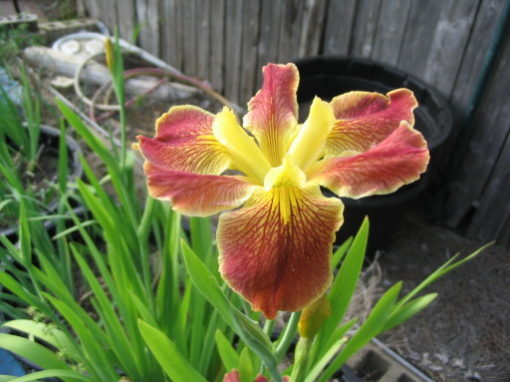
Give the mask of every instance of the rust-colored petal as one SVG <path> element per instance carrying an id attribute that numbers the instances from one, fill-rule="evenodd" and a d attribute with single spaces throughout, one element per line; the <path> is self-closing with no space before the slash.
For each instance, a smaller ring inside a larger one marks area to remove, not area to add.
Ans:
<path id="1" fill-rule="evenodd" d="M 399 126 L 401 121 L 407 121 L 410 125 L 414 124 L 413 110 L 418 104 L 411 90 L 405 89 L 397 89 L 384 95 L 378 93 L 354 91 L 335 97 L 331 102 L 337 122 L 328 137 L 326 145 L 326 156 L 333 156 L 340 155 L 344 152 L 349 151 L 364 152 L 390 135 Z"/>
<path id="2" fill-rule="evenodd" d="M 174 209 L 189 216 L 209 216 L 224 210 L 238 207 L 248 199 L 255 187 L 241 177 L 220 175 L 206 175 L 168 170 L 164 167 L 158 166 L 150 162 L 146 162 L 143 167 L 147 177 L 149 194 L 158 199 L 171 201 Z"/>
<path id="3" fill-rule="evenodd" d="M 384 140 L 367 151 L 357 155 L 326 159 L 318 163 L 309 174 L 310 180 L 318 182 L 338 195 L 353 198 L 359 198 L 371 195 L 391 193 L 402 186 L 417 180 L 426 169 L 429 159 L 429 154 L 426 142 L 421 133 L 414 129 L 406 122 L 401 122 L 400 126 Z"/>
<path id="4" fill-rule="evenodd" d="M 268 191 L 261 189 L 256 190 L 243 208 L 232 212 L 223 213 L 220 217 L 217 233 L 217 239 L 220 256 L 220 272 L 229 285 L 251 303 L 253 309 L 264 313 L 267 318 L 274 319 L 278 310 L 298 311 L 322 295 L 330 284 L 331 274 L 329 263 L 334 234 L 343 222 L 343 204 L 337 199 L 323 197 L 318 185 L 310 185 L 303 188 L 282 185 L 273 187 Z"/>
<path id="5" fill-rule="evenodd" d="M 230 158 L 225 148 L 213 135 L 212 126 L 215 116 L 195 106 L 177 106 L 172 108 L 158 119 L 156 123 L 156 138 L 149 138 L 142 136 L 137 137 L 139 141 L 138 147 L 147 161 L 169 170 L 184 171 L 203 174 L 219 174 L 227 168 L 230 162 Z"/>
<path id="6" fill-rule="evenodd" d="M 273 167 L 280 165 L 283 157 L 287 150 L 297 128 L 297 102 L 296 93 L 299 81 L 299 74 L 294 64 L 279 65 L 275 64 L 269 64 L 263 68 L 263 84 L 261 88 L 248 104 L 249 111 L 244 118 L 243 124 L 245 128 L 252 132 L 258 141 L 261 149 Z"/>

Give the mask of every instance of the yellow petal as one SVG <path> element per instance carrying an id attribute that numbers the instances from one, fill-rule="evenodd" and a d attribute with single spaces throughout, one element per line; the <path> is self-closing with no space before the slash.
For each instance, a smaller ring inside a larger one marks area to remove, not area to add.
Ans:
<path id="1" fill-rule="evenodd" d="M 293 142 L 288 152 L 293 158 L 295 164 L 305 171 L 310 167 L 310 165 L 317 161 L 323 152 L 327 138 L 334 125 L 335 121 L 333 110 L 330 104 L 316 97 L 311 105 L 308 119 L 301 128 L 298 135 Z"/>
<path id="2" fill-rule="evenodd" d="M 216 115 L 212 127 L 214 135 L 218 141 L 224 145 L 232 159 L 232 166 L 241 171 L 258 183 L 262 184 L 265 176 L 270 169 L 270 165 L 267 159 L 263 154 L 253 137 L 249 136 L 237 122 L 233 112 L 225 107 L 221 112 Z"/>

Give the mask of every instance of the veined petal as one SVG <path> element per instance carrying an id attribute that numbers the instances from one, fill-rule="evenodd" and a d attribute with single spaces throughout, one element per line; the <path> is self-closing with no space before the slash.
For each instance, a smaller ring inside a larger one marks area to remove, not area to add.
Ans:
<path id="1" fill-rule="evenodd" d="M 294 64 L 279 65 L 275 64 L 269 64 L 263 68 L 263 84 L 261 90 L 252 98 L 248 104 L 249 111 L 244 118 L 243 124 L 245 128 L 252 132 L 257 139 L 263 152 L 273 167 L 279 166 L 293 138 L 297 128 L 297 102 L 296 93 L 299 81 L 299 74 Z"/>
<path id="2" fill-rule="evenodd" d="M 330 104 L 316 97 L 311 105 L 308 119 L 301 127 L 297 136 L 292 143 L 288 153 L 292 158 L 295 164 L 304 171 L 322 155 L 324 148 L 326 144 L 326 140 L 335 122 L 333 110 Z"/>
<path id="3" fill-rule="evenodd" d="M 421 133 L 411 127 L 409 123 L 402 121 L 399 127 L 384 140 L 364 153 L 351 156 L 325 159 L 312 168 L 309 175 L 311 181 L 316 181 L 338 195 L 353 198 L 359 198 L 370 195 L 391 193 L 400 187 L 416 180 L 426 169 L 429 159 L 429 154 L 426 142 Z"/>
<path id="4" fill-rule="evenodd" d="M 156 138 L 149 138 L 142 136 L 137 137 L 139 141 L 138 147 L 147 161 L 169 170 L 184 171 L 203 174 L 220 174 L 229 166 L 230 158 L 225 148 L 213 135 L 212 126 L 215 116 L 195 106 L 177 106 L 172 108 L 158 119 L 156 123 Z"/>
<path id="5" fill-rule="evenodd" d="M 221 112 L 216 115 L 213 124 L 213 132 L 217 140 L 222 143 L 232 160 L 231 167 L 241 171 L 255 181 L 262 184 L 265 176 L 269 170 L 270 166 L 266 158 L 253 138 L 247 134 L 241 126 L 237 123 L 236 118 L 233 112 L 225 107 Z"/>
<path id="6" fill-rule="evenodd" d="M 263 312 L 267 318 L 274 319 L 278 310 L 298 311 L 322 295 L 331 283 L 331 273 L 329 262 L 334 234 L 343 222 L 343 204 L 337 198 L 326 198 L 321 193 L 317 184 L 301 189 L 295 186 L 277 186 L 268 191 L 261 189 L 256 189 L 244 208 L 235 211 L 223 213 L 220 217 L 217 233 L 217 239 L 220 256 L 220 272 L 229 285 L 251 303 L 254 310 Z M 292 211 L 286 219 L 287 211 Z"/>
<path id="7" fill-rule="evenodd" d="M 224 210 L 238 207 L 249 198 L 255 187 L 242 178 L 234 176 L 196 174 L 179 171 L 173 171 L 146 161 L 143 168 L 146 174 L 149 193 L 154 198 L 171 201 L 172 207 L 176 210 L 189 216 L 209 216 Z"/>
<path id="8" fill-rule="evenodd" d="M 407 121 L 410 125 L 414 124 L 413 110 L 418 104 L 412 92 L 407 89 L 397 89 L 384 95 L 377 93 L 354 91 L 335 97 L 331 102 L 337 121 L 327 140 L 326 151 L 326 156 L 337 156 L 347 151 L 364 152 L 374 145 L 379 143 L 399 127 L 401 121 Z"/>

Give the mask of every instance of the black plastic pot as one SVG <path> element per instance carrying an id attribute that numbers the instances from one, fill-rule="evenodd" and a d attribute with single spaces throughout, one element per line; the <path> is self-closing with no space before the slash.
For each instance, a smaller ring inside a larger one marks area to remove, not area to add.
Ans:
<path id="1" fill-rule="evenodd" d="M 81 178 L 83 171 L 79 158 L 81 151 L 80 147 L 76 141 L 70 136 L 66 134 L 66 139 L 68 154 L 68 180 L 72 182 L 73 180 Z M 41 131 L 39 141 L 39 146 L 42 150 L 47 152 L 51 155 L 58 157 L 60 133 L 59 130 L 47 125 L 41 125 Z M 12 242 L 16 242 L 18 227 L 16 226 L 11 226 L 11 227 L 0 229 L 0 235 L 6 236 Z M 48 204 L 45 211 L 48 214 L 52 214 L 56 212 L 58 205 L 58 200 L 54 199 Z M 52 224 L 50 221 L 45 224 L 49 230 Z M 55 182 L 57 174 L 55 174 Z"/>
<path id="2" fill-rule="evenodd" d="M 427 172 L 419 181 L 403 187 L 394 194 L 370 197 L 357 200 L 346 198 L 342 198 L 345 205 L 344 224 L 337 235 L 337 244 L 356 233 L 364 217 L 368 214 L 371 224 L 371 229 L 368 253 L 372 253 L 377 249 L 382 249 L 387 245 L 398 227 L 398 217 L 404 209 L 419 198 L 431 182 L 438 178 L 441 152 L 452 128 L 452 117 L 448 103 L 439 93 L 418 79 L 399 70 L 370 60 L 344 57 L 327 57 L 321 56 L 294 61 L 300 72 L 300 84 L 298 90 L 298 103 L 307 112 L 306 107 L 316 95 L 327 101 L 340 94 L 354 90 L 373 91 L 384 93 L 394 89 L 404 87 L 413 91 L 419 103 L 419 107 L 415 111 L 415 127 L 425 136 L 432 157 Z"/>

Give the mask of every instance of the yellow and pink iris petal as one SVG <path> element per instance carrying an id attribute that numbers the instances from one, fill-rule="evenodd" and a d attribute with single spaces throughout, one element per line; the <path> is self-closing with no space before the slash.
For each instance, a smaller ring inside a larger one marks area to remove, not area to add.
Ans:
<path id="1" fill-rule="evenodd" d="M 225 109 L 213 115 L 195 107 L 175 107 L 158 119 L 155 138 L 140 137 L 138 146 L 146 161 L 144 166 L 150 194 L 155 198 L 170 201 L 175 209 L 188 215 L 203 216 L 237 208 L 220 216 L 217 233 L 220 272 L 229 285 L 251 303 L 254 310 L 261 311 L 269 318 L 274 318 L 279 310 L 297 311 L 307 306 L 324 294 L 331 281 L 329 262 L 334 234 L 343 222 L 343 205 L 339 199 L 324 197 L 320 189 L 321 185 L 342 196 L 358 197 L 391 192 L 403 185 L 416 180 L 426 168 L 429 158 L 426 143 L 420 133 L 413 128 L 416 101 L 410 90 L 398 89 L 385 95 L 365 92 L 352 92 L 335 98 L 329 103 L 316 98 L 312 104 L 309 116 L 302 125 L 298 125 L 296 95 L 299 75 L 294 64 L 280 65 L 270 64 L 264 68 L 263 88 L 249 101 L 249 113 L 243 118 L 244 130 L 231 110 Z M 234 170 L 240 175 L 226 175 L 225 170 Z"/>
<path id="2" fill-rule="evenodd" d="M 269 64 L 263 68 L 263 84 L 261 89 L 248 103 L 248 112 L 244 118 L 244 127 L 253 133 L 259 143 L 260 147 L 272 166 L 279 166 L 297 130 L 297 98 L 296 94 L 299 81 L 299 74 L 294 64 L 283 65 Z"/>
<path id="3" fill-rule="evenodd" d="M 170 170 L 147 161 L 143 167 L 147 177 L 148 190 L 151 196 L 158 199 L 171 201 L 174 209 L 189 216 L 209 216 L 225 210 L 238 207 L 249 197 L 254 186 L 249 183 L 241 177 L 231 176 L 205 175 Z"/>
<path id="4" fill-rule="evenodd" d="M 402 121 L 399 127 L 395 130 L 385 139 L 365 152 L 356 155 L 330 158 L 317 162 L 309 175 L 312 180 L 318 182 L 338 195 L 353 198 L 359 198 L 372 195 L 391 193 L 402 186 L 418 179 L 421 173 L 425 172 L 429 159 L 429 153 L 423 136 L 406 122 Z"/>
<path id="5" fill-rule="evenodd" d="M 170 108 L 169 112 L 162 115 L 156 122 L 156 138 L 149 138 L 139 135 L 139 147 L 147 161 L 159 166 L 172 170 L 206 174 L 220 174 L 229 166 L 229 158 L 223 146 L 218 142 L 213 133 L 212 126 L 215 116 L 199 108 L 192 106 L 178 106 Z"/>
<path id="6" fill-rule="evenodd" d="M 407 121 L 410 125 L 414 124 L 413 110 L 418 104 L 412 92 L 407 89 L 398 89 L 388 93 L 386 96 L 378 93 L 358 91 L 349 92 L 334 98 L 331 102 L 336 120 L 335 125 L 327 139 L 326 150 L 326 156 L 336 156 L 348 151 L 364 152 L 375 144 L 379 143 L 399 127 L 401 121 Z"/>

